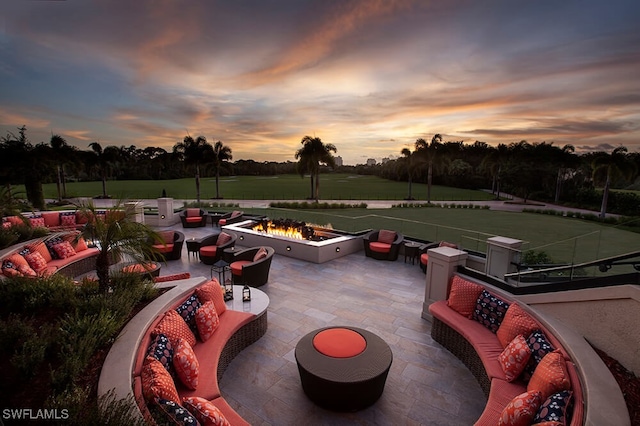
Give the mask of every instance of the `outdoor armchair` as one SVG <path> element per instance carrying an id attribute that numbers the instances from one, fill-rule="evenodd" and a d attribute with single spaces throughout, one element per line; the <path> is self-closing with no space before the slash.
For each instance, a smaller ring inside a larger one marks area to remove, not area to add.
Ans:
<path id="1" fill-rule="evenodd" d="M 163 231 L 158 233 L 160 238 L 160 239 L 152 242 L 153 247 L 160 253 L 163 255 L 165 260 L 178 260 L 181 258 L 182 248 L 184 243 L 185 237 L 182 232 L 170 230 L 171 231 Z"/>
<path id="2" fill-rule="evenodd" d="M 234 254 L 233 260 L 230 266 L 232 272 L 234 284 L 246 284 L 252 287 L 258 287 L 267 283 L 272 260 L 275 250 L 271 247 L 266 246 L 264 247 L 255 247 L 242 250 Z"/>
<path id="3" fill-rule="evenodd" d="M 208 219 L 208 213 L 202 209 L 194 208 L 187 208 L 180 213 L 180 219 L 182 223 L 183 228 L 188 228 L 205 227 Z"/>
<path id="4" fill-rule="evenodd" d="M 394 231 L 384 230 L 375 230 L 370 232 L 363 237 L 365 256 L 380 260 L 386 260 L 395 261 L 398 257 L 400 248 L 404 240 L 403 235 Z"/>
<path id="5" fill-rule="evenodd" d="M 223 252 L 226 248 L 230 248 L 234 246 L 237 239 L 237 235 L 233 233 L 222 231 L 203 238 L 200 242 L 199 256 L 202 263 L 209 265 L 212 265 L 222 258 Z"/>

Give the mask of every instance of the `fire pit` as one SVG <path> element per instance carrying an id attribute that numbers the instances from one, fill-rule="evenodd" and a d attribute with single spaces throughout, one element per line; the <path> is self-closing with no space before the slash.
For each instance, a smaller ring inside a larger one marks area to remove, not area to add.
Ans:
<path id="1" fill-rule="evenodd" d="M 275 253 L 315 263 L 322 263 L 362 250 L 362 237 L 348 234 L 343 232 L 308 224 L 304 222 L 287 219 L 263 219 L 259 220 L 249 220 L 221 227 L 238 235 L 237 244 L 244 247 L 263 246 L 273 246 Z"/>

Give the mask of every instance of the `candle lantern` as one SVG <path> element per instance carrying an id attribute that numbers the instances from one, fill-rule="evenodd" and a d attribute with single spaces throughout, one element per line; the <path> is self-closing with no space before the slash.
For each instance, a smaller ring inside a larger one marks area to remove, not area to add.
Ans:
<path id="1" fill-rule="evenodd" d="M 246 283 L 243 288 L 242 294 L 242 298 L 243 302 L 246 302 L 251 300 L 251 293 L 250 288 Z"/>

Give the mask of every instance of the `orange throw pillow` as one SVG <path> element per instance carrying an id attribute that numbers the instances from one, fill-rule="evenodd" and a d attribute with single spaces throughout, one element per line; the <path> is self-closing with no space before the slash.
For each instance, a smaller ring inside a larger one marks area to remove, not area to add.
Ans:
<path id="1" fill-rule="evenodd" d="M 456 275 L 453 275 L 451 283 L 451 287 L 447 303 L 450 308 L 456 311 L 465 317 L 471 319 L 477 303 L 477 300 L 483 289 L 483 287 L 477 284 L 464 279 Z"/>
<path id="2" fill-rule="evenodd" d="M 395 231 L 385 230 L 380 230 L 378 234 L 378 240 L 376 241 L 388 244 L 393 244 L 397 235 Z"/>
<path id="3" fill-rule="evenodd" d="M 527 336 L 531 334 L 535 330 L 540 328 L 539 324 L 520 306 L 514 301 L 509 307 L 501 324 L 496 333 L 497 336 L 503 348 L 507 346 L 515 337 L 521 334 Z"/>
<path id="4" fill-rule="evenodd" d="M 160 361 L 150 355 L 145 359 L 141 373 L 142 389 L 144 398 L 148 402 L 153 402 L 157 398 L 162 398 L 176 402 L 180 401 L 174 382 L 170 374 Z"/>
<path id="5" fill-rule="evenodd" d="M 540 391 L 528 391 L 515 397 L 503 410 L 498 421 L 498 426 L 529 426 L 538 410 L 543 400 Z"/>
<path id="6" fill-rule="evenodd" d="M 196 311 L 195 316 L 195 321 L 200 339 L 204 342 L 210 338 L 218 327 L 219 325 L 219 318 L 215 308 L 215 305 L 213 301 L 207 301 L 200 306 Z"/>
<path id="7" fill-rule="evenodd" d="M 511 382 L 520 376 L 527 364 L 531 356 L 531 350 L 528 345 L 526 340 L 523 335 L 518 335 L 510 342 L 499 356 L 498 359 L 503 370 L 507 381 Z"/>
<path id="8" fill-rule="evenodd" d="M 231 426 L 222 413 L 212 402 L 200 397 L 188 397 L 183 400 L 184 407 L 203 425 L 212 426 Z"/>
<path id="9" fill-rule="evenodd" d="M 565 360 L 562 354 L 557 349 L 545 355 L 536 368 L 527 386 L 527 390 L 537 390 L 541 392 L 543 401 L 553 394 L 565 390 L 569 390 L 571 386 L 569 376 L 566 367 Z"/>
<path id="10" fill-rule="evenodd" d="M 196 343 L 196 338 L 186 322 L 175 310 L 172 309 L 167 311 L 154 330 L 153 335 L 164 334 L 168 337 L 174 347 L 177 347 L 178 340 L 181 338 L 185 339 L 193 347 Z"/>
<path id="11" fill-rule="evenodd" d="M 224 291 L 220 285 L 217 279 L 212 279 L 200 287 L 196 288 L 195 292 L 198 298 L 201 302 L 203 304 L 209 301 L 213 301 L 218 316 L 221 316 L 226 310 L 226 305 L 224 301 Z"/>
<path id="12" fill-rule="evenodd" d="M 174 350 L 173 361 L 173 366 L 181 382 L 188 388 L 194 390 L 198 387 L 199 363 L 193 351 L 192 346 L 187 343 L 185 339 L 178 339 L 177 345 Z"/>

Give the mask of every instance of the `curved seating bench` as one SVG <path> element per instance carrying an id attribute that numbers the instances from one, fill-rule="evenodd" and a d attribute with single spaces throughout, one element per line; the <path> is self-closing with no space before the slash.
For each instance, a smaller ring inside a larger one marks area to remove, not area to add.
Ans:
<path id="1" fill-rule="evenodd" d="M 484 410 L 476 425 L 494 425 L 509 410 L 505 408 L 518 396 L 528 391 L 543 390 L 542 403 L 550 396 L 566 389 L 572 392 L 573 408 L 568 411 L 568 425 L 591 425 L 606 424 L 629 425 L 629 418 L 622 395 L 604 364 L 600 361 L 601 371 L 596 368 L 590 353 L 598 357 L 583 339 L 572 338 L 570 331 L 539 317 L 526 305 L 513 300 L 506 293 L 486 284 L 456 273 L 451 280 L 448 299 L 435 302 L 428 307 L 433 318 L 431 334 L 434 339 L 462 361 L 474 375 L 488 399 Z M 545 361 L 555 359 L 556 371 L 561 372 L 552 384 L 545 382 L 541 387 L 539 378 L 551 376 L 546 369 L 537 374 L 540 365 L 551 365 Z M 472 307 L 470 301 L 475 298 L 487 301 L 486 293 L 491 296 L 491 306 L 475 304 L 491 314 L 482 324 L 481 312 Z M 538 355 L 537 363 L 527 365 L 527 357 L 520 363 L 522 368 L 512 370 L 523 351 Z M 511 352 L 512 357 L 506 357 L 509 347 L 518 348 L 517 343 L 512 346 L 507 341 L 514 342 L 521 336 L 511 339 L 516 329 L 522 337 L 520 346 L 530 349 Z M 541 331 L 553 348 L 544 348 L 537 331 Z M 508 304 L 506 308 L 500 304 L 500 299 Z M 506 315 L 510 310 L 519 316 Z M 497 323 L 493 322 L 495 318 L 499 318 Z M 483 289 L 478 290 L 474 285 Z"/>
<path id="2" fill-rule="evenodd" d="M 13 264 L 27 264 L 31 270 L 25 271 L 20 275 L 47 276 L 55 272 L 71 278 L 77 277 L 95 269 L 95 259 L 100 251 L 96 248 L 87 247 L 83 239 L 75 241 L 76 231 L 71 232 L 54 236 L 68 242 L 73 250 L 65 253 L 64 258 L 53 258 L 45 243 L 49 238 L 35 239 L 20 243 L 0 251 L 0 258 L 1 276 L 10 274 L 4 267 L 9 265 L 4 261 L 8 261 Z M 37 251 L 38 258 L 33 257 Z"/>
<path id="3" fill-rule="evenodd" d="M 152 340 L 152 334 L 157 325 L 167 313 L 179 306 L 193 295 L 197 289 L 210 285 L 211 281 L 203 277 L 193 278 L 157 284 L 158 287 L 171 288 L 148 305 L 131 320 L 122 331 L 108 354 L 102 369 L 98 386 L 98 397 L 112 393 L 116 399 L 125 399 L 131 406 L 134 413 L 147 420 L 152 420 L 143 396 L 142 372 L 147 350 Z M 238 294 L 234 300 L 226 302 L 226 310 L 220 316 L 220 324 L 209 339 L 203 342 L 199 341 L 193 346 L 193 351 L 199 363 L 199 382 L 195 390 L 188 389 L 176 380 L 176 388 L 180 399 L 187 397 L 201 397 L 214 404 L 231 424 L 248 424 L 229 405 L 220 394 L 218 383 L 227 367 L 237 354 L 264 335 L 267 328 L 267 316 L 268 296 L 258 290 L 252 293 L 252 299 L 248 306 L 243 304 L 239 293 L 242 288 L 234 288 Z M 247 307 L 251 308 L 249 312 L 243 312 Z"/>

